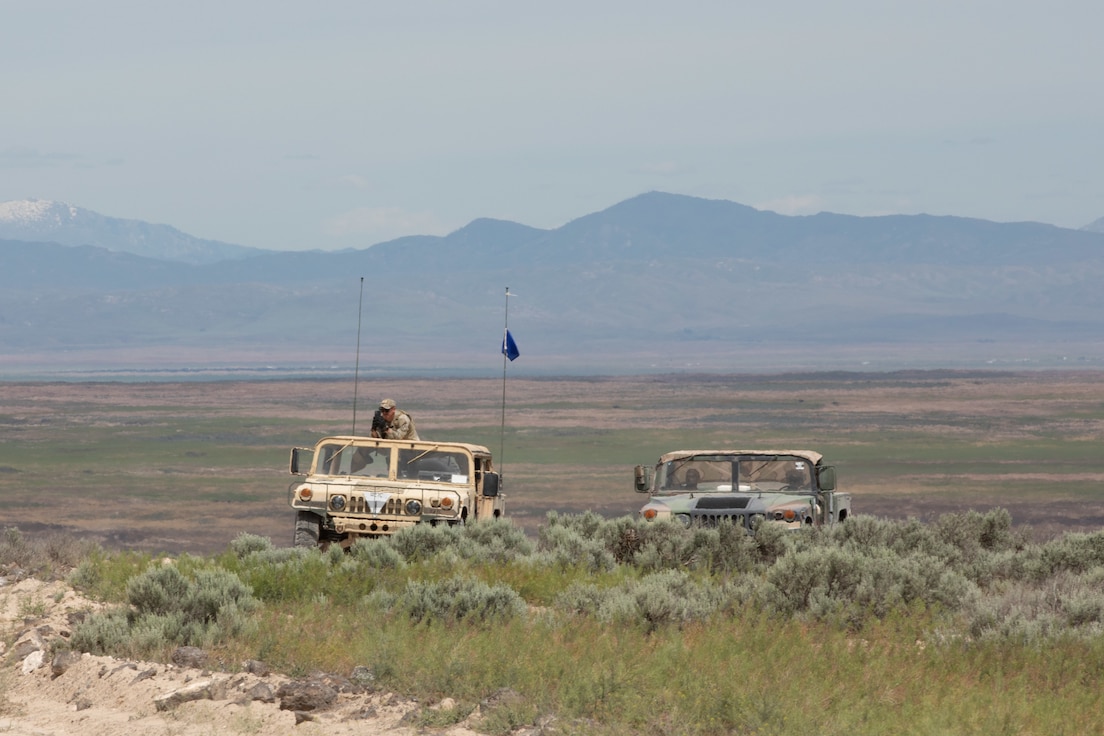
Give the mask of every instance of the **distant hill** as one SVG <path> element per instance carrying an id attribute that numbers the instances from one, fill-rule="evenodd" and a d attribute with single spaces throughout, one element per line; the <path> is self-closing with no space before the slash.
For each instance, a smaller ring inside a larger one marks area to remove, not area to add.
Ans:
<path id="1" fill-rule="evenodd" d="M 1102 217 L 1085 226 L 1082 229 L 1087 231 L 1100 233 L 1104 233 L 1104 217 Z"/>
<path id="2" fill-rule="evenodd" d="M 257 249 L 193 237 L 169 226 L 109 217 L 84 209 L 59 202 L 36 200 L 0 202 L 0 239 L 55 243 L 72 246 L 88 245 L 155 258 L 186 263 L 209 263 L 245 257 L 262 252 Z"/>
<path id="3" fill-rule="evenodd" d="M 163 360 L 258 361 L 277 366 L 327 363 L 347 372 L 356 346 L 360 277 L 364 278 L 362 330 L 364 363 L 371 370 L 500 371 L 499 349 L 509 286 L 509 323 L 523 354 L 512 368 L 537 373 L 696 371 L 937 365 L 1099 365 L 1104 363 L 1104 234 L 1033 223 L 1001 223 L 957 217 L 913 216 L 856 217 L 826 213 L 793 218 L 731 202 L 651 192 L 549 230 L 482 218 L 447 236 L 410 236 L 352 252 L 236 252 L 232 259 L 182 264 L 99 247 L 71 247 L 18 240 L 0 241 L 0 339 L 19 366 L 47 355 L 138 363 Z"/>

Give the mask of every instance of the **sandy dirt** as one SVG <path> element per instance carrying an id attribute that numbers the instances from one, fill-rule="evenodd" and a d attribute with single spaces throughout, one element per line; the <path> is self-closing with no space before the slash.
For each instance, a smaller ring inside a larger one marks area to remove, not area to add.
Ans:
<path id="1" fill-rule="evenodd" d="M 390 693 L 353 688 L 351 692 L 341 692 L 329 707 L 302 715 L 282 708 L 280 699 L 257 699 L 258 695 L 276 693 L 290 679 L 279 674 L 228 673 L 84 654 L 58 675 L 49 653 L 38 667 L 35 653 L 20 657 L 19 645 L 30 631 L 42 632 L 46 640 L 63 640 L 69 637 L 71 616 L 97 607 L 63 583 L 25 579 L 15 583 L 4 579 L 0 590 L 0 733 L 30 736 L 80 735 L 85 736 L 191 736 L 218 734 L 308 735 L 381 734 L 400 736 L 421 732 L 412 721 L 423 705 Z M 479 716 L 478 708 L 465 722 L 434 733 L 467 736 L 479 733 L 469 727 Z M 206 696 L 168 707 L 158 704 L 174 693 L 202 692 Z M 451 707 L 447 700 L 428 707 Z"/>

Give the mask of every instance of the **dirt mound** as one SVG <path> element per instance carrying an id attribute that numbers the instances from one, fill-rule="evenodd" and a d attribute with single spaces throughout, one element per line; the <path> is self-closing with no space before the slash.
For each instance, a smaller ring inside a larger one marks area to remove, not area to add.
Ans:
<path id="1" fill-rule="evenodd" d="M 81 597 L 63 582 L 0 579 L 0 733 L 31 735 L 86 733 L 101 736 L 187 736 L 212 733 L 289 735 L 320 734 L 418 734 L 413 719 L 423 705 L 397 695 L 373 690 L 342 677 L 320 674 L 300 681 L 267 671 L 261 662 L 244 663 L 240 672 L 214 672 L 190 666 L 125 660 L 66 651 L 64 645 L 79 617 L 97 609 L 99 604 Z M 462 724 L 441 732 L 453 736 L 467 736 L 479 733 Z"/>

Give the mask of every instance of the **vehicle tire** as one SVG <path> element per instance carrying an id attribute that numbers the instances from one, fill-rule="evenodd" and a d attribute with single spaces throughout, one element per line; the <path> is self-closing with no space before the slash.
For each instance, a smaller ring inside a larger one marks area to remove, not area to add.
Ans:
<path id="1" fill-rule="evenodd" d="M 313 548 L 318 546 L 320 537 L 321 527 L 321 520 L 319 516 L 308 511 L 298 511 L 294 529 L 294 547 L 306 547 Z"/>

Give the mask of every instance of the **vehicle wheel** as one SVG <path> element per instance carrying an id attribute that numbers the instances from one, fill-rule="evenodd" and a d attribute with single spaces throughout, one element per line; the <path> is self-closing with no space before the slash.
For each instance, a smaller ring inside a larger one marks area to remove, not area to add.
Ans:
<path id="1" fill-rule="evenodd" d="M 318 546 L 321 529 L 321 520 L 319 516 L 308 511 L 298 511 L 294 529 L 294 547 L 308 547 L 313 548 Z"/>

